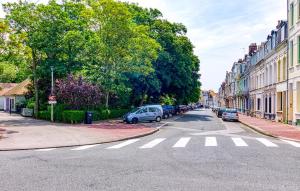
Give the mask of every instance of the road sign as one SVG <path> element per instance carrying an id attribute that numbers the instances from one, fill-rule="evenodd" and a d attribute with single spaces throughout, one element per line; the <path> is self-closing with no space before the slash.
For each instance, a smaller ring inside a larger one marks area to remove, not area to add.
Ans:
<path id="1" fill-rule="evenodd" d="M 57 101 L 48 101 L 48 104 L 57 104 Z"/>

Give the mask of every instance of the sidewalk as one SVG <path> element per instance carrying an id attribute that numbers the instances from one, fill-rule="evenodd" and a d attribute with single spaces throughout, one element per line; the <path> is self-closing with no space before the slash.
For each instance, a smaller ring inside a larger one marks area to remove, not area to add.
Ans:
<path id="1" fill-rule="evenodd" d="M 276 137 L 277 138 L 291 140 L 300 142 L 300 129 L 297 129 L 297 127 L 290 125 L 284 124 L 263 119 L 261 119 L 240 114 L 239 117 L 239 121 L 244 124 L 257 131 L 268 136 Z"/>
<path id="2" fill-rule="evenodd" d="M 65 147 L 77 146 L 84 145 L 105 143 L 123 140 L 148 135 L 158 131 L 158 129 L 152 127 L 155 125 L 157 126 L 162 124 L 152 123 L 150 127 L 141 124 L 131 125 L 115 122 L 105 122 L 89 125 L 77 125 L 59 124 L 51 123 L 47 121 L 37 120 L 30 118 L 26 118 L 16 115 L 9 116 L 11 115 L 1 112 L 0 111 L 0 151 L 14 150 L 37 149 Z M 2 139 L 1 137 L 2 132 Z"/>

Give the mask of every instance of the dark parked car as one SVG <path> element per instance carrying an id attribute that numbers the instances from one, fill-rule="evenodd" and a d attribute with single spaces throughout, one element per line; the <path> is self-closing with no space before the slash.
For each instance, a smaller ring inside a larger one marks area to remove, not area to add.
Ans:
<path id="1" fill-rule="evenodd" d="M 220 108 L 217 112 L 217 116 L 220 118 L 222 118 L 222 114 L 226 111 L 226 108 Z"/>
<path id="2" fill-rule="evenodd" d="M 164 105 L 163 107 L 162 105 L 163 111 L 163 118 L 166 118 L 164 119 L 171 117 L 171 116 L 176 114 L 176 111 L 174 106 L 168 105 Z"/>
<path id="3" fill-rule="evenodd" d="M 183 113 L 187 111 L 188 111 L 188 107 L 185 105 L 178 105 L 176 106 L 175 107 L 175 113 L 178 114 Z"/>

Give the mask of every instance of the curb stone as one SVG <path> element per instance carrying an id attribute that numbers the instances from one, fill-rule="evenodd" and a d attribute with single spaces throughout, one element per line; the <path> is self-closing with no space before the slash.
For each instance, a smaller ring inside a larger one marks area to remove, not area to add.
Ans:
<path id="1" fill-rule="evenodd" d="M 33 150 L 42 149 L 59 148 L 68 148 L 72 147 L 85 146 L 98 144 L 115 143 L 113 142 L 125 141 L 131 139 L 133 139 L 143 137 L 154 134 L 155 133 L 159 131 L 158 127 L 157 129 L 156 127 L 155 129 L 147 133 L 146 133 L 139 135 L 128 137 L 120 139 L 109 141 L 105 141 L 92 143 L 84 144 L 76 144 L 64 146 L 45 147 L 36 147 L 32 148 L 16 149 L 0 149 L 0 151 L 20 151 Z"/>
<path id="2" fill-rule="evenodd" d="M 271 134 L 267 132 L 266 132 L 258 127 L 253 125 L 248 125 L 250 124 L 240 121 L 239 122 L 245 125 L 256 132 L 257 132 L 266 136 L 278 139 L 290 140 L 291 141 L 300 142 L 300 140 L 288 138 L 287 137 L 277 136 Z"/>

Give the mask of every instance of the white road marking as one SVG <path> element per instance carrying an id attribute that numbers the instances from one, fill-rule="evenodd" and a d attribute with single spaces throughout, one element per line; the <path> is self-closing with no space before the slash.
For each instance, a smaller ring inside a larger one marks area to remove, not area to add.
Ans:
<path id="1" fill-rule="evenodd" d="M 43 152 L 55 150 L 57 148 L 50 148 L 46 149 L 36 149 L 35 151 Z"/>
<path id="2" fill-rule="evenodd" d="M 268 140 L 264 138 L 256 138 L 257 140 L 263 144 L 268 147 L 277 147 L 279 146 L 275 144 Z"/>
<path id="3" fill-rule="evenodd" d="M 282 140 L 282 141 L 287 143 L 295 147 L 300 147 L 300 143 L 299 143 L 292 141 L 286 140 Z"/>
<path id="4" fill-rule="evenodd" d="M 168 124 L 170 123 L 168 122 L 165 123 L 157 127 L 157 129 L 159 129 L 163 127 Z"/>
<path id="5" fill-rule="evenodd" d="M 156 138 L 158 139 L 153 139 L 155 140 L 151 141 L 148 143 L 140 147 L 142 149 L 152 148 L 159 144 L 160 143 L 166 139 L 164 138 Z"/>
<path id="6" fill-rule="evenodd" d="M 77 151 L 88 149 L 94 147 L 98 146 L 96 145 L 84 145 L 86 146 L 81 146 L 70 150 Z"/>
<path id="7" fill-rule="evenodd" d="M 247 147 L 248 146 L 246 142 L 241 138 L 232 138 L 233 141 L 236 146 L 241 147 Z"/>
<path id="8" fill-rule="evenodd" d="M 134 143 L 140 140 L 141 139 L 132 139 L 128 140 L 119 144 L 106 148 L 107 149 L 119 149 L 126 146 Z"/>
<path id="9" fill-rule="evenodd" d="M 180 138 L 173 147 L 174 148 L 182 148 L 186 147 L 186 146 L 190 140 L 192 138 L 190 137 L 182 137 L 184 138 Z"/>
<path id="10" fill-rule="evenodd" d="M 217 146 L 217 142 L 216 137 L 206 137 L 205 142 L 205 146 Z"/>

